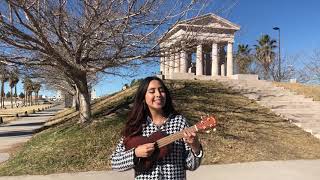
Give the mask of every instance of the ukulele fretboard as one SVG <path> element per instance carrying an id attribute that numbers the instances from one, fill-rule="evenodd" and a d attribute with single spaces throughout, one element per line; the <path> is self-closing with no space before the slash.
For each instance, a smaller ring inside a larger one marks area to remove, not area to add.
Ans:
<path id="1" fill-rule="evenodd" d="M 183 138 L 184 136 L 184 131 L 182 131 L 184 130 L 180 131 L 174 134 L 167 136 L 156 141 L 159 148 L 163 147 L 175 141 Z M 196 126 L 195 125 L 186 129 L 188 129 L 188 130 L 192 132 L 196 132 L 197 130 Z"/>

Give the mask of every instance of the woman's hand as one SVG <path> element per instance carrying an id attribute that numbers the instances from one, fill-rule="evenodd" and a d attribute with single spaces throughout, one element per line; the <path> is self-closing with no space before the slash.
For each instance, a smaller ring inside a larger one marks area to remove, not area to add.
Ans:
<path id="1" fill-rule="evenodd" d="M 151 156 L 151 155 L 153 152 L 155 148 L 154 145 L 155 147 L 155 143 L 146 143 L 148 144 L 139 145 L 139 146 L 135 148 L 135 153 L 136 157 L 141 157 L 143 158 Z"/>
<path id="2" fill-rule="evenodd" d="M 197 137 L 195 132 L 188 131 L 186 128 L 184 131 L 184 141 L 190 146 L 192 150 L 195 154 L 199 154 L 201 146 L 199 141 Z"/>

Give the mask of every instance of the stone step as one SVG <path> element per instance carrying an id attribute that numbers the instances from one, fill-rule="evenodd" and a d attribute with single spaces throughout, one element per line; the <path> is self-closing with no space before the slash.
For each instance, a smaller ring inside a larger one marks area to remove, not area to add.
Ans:
<path id="1" fill-rule="evenodd" d="M 320 113 L 319 109 L 314 109 L 302 108 L 298 109 L 300 108 L 278 108 L 274 109 L 270 108 L 272 111 L 276 111 L 281 112 L 281 111 L 290 112 L 299 112 L 297 113 L 301 112 L 312 113 L 316 114 L 320 114 Z"/>
<path id="2" fill-rule="evenodd" d="M 304 102 L 313 102 L 313 98 L 296 97 L 295 96 L 289 97 L 291 96 L 275 96 L 271 95 L 269 96 L 261 96 L 259 97 L 259 101 L 270 102 L 270 101 L 277 102 L 283 101 L 294 102 L 299 102 L 297 101 Z"/>
<path id="3" fill-rule="evenodd" d="M 288 116 L 284 119 L 287 119 L 289 122 L 294 123 L 298 126 L 304 124 L 312 123 L 319 124 L 320 126 L 320 119 L 312 118 L 308 118 L 308 119 L 301 117 L 293 117 L 295 116 L 289 117 Z"/>
<path id="4" fill-rule="evenodd" d="M 280 89 L 282 88 L 273 87 L 275 86 L 266 85 L 262 85 L 256 84 L 258 85 L 244 84 L 237 83 L 225 82 L 227 83 L 222 83 L 224 86 L 235 87 L 249 88 L 262 89 Z"/>
<path id="5" fill-rule="evenodd" d="M 307 109 L 318 110 L 319 112 L 320 106 L 320 105 L 314 105 L 310 103 L 311 104 L 306 103 L 302 104 L 288 103 L 288 104 L 272 103 L 274 104 L 270 103 L 269 104 L 265 104 L 269 107 L 273 109 Z"/>
<path id="6" fill-rule="evenodd" d="M 313 98 L 306 98 L 305 96 L 297 94 L 297 93 L 284 88 L 285 87 L 278 87 L 269 81 L 261 80 L 235 80 L 225 78 L 227 79 L 218 79 L 217 81 L 221 82 L 226 88 L 232 89 L 238 92 L 244 96 L 254 100 L 259 104 L 265 107 L 270 108 L 270 110 L 305 130 L 306 131 L 312 133 L 316 137 L 320 138 L 320 102 L 313 101 Z"/>
<path id="7" fill-rule="evenodd" d="M 299 114 L 287 113 L 282 113 L 281 116 L 284 117 L 289 120 L 299 122 L 305 122 L 318 120 L 320 119 L 316 117 L 312 117 L 315 115 L 311 114 L 312 115 L 308 114 L 310 115 L 303 114 Z"/>
<path id="8" fill-rule="evenodd" d="M 272 105 L 274 104 L 276 105 L 281 104 L 285 104 L 302 105 L 316 105 L 314 106 L 320 105 L 320 102 L 318 101 L 314 101 L 310 98 L 305 98 L 300 101 L 292 101 L 291 99 L 289 100 L 285 100 L 277 99 L 279 100 L 274 99 L 270 100 L 272 99 L 266 99 L 256 101 L 259 103 L 261 102 L 262 103 L 267 103 Z"/>
<path id="9" fill-rule="evenodd" d="M 262 100 L 257 101 L 257 103 L 269 105 L 295 105 L 304 106 L 302 105 L 309 106 L 318 106 L 320 105 L 319 103 L 315 101 L 311 101 L 310 99 L 303 99 L 299 101 L 300 100 L 296 101 L 293 101 L 293 99 L 289 100 L 281 100 L 277 99 L 279 100 L 262 99 Z M 296 100 L 295 98 L 294 100 Z"/>
<path id="10" fill-rule="evenodd" d="M 299 112 L 295 113 L 289 112 L 278 112 L 272 111 L 276 114 L 280 116 L 285 118 L 286 119 L 293 119 L 292 117 L 305 119 L 309 120 L 308 119 L 316 120 L 320 119 L 320 115 L 319 114 L 309 113 L 303 113 Z"/>
<path id="11" fill-rule="evenodd" d="M 240 89 L 250 91 L 256 91 L 271 92 L 277 91 L 281 92 L 285 92 L 280 89 L 269 87 L 271 88 L 263 88 L 253 87 L 242 85 L 238 85 L 236 86 L 229 86 L 232 88 L 236 89 Z"/>
<path id="12" fill-rule="evenodd" d="M 316 134 L 320 135 L 320 123 L 292 123 L 306 131 L 307 132 L 312 133 L 310 134 L 316 135 Z"/>
<path id="13" fill-rule="evenodd" d="M 263 94 L 267 95 L 271 94 L 276 95 L 280 95 L 278 94 L 285 95 L 297 95 L 297 94 L 289 92 L 283 91 L 276 89 L 271 89 L 267 90 L 261 89 L 257 89 L 242 87 L 227 87 L 229 88 L 240 91 L 240 92 L 247 93 L 255 93 L 265 95 Z"/>

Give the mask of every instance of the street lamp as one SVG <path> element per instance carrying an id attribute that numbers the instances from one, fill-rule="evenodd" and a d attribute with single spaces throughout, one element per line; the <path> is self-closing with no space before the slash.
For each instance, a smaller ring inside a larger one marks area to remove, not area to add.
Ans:
<path id="1" fill-rule="evenodd" d="M 278 66 L 278 77 L 279 79 L 277 80 L 281 81 L 281 61 L 280 46 L 280 28 L 278 27 L 273 27 L 273 29 L 278 31 L 278 45 L 279 43 L 278 48 L 279 48 L 278 51 L 278 61 L 279 59 Z"/>

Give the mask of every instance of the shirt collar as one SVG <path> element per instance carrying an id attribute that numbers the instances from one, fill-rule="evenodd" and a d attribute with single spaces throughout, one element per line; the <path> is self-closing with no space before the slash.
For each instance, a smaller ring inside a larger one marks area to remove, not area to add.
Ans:
<path id="1" fill-rule="evenodd" d="M 152 119 L 148 114 L 147 119 L 147 124 L 148 124 L 152 123 Z M 172 113 L 167 117 L 166 122 L 167 122 L 171 120 L 173 114 Z"/>

